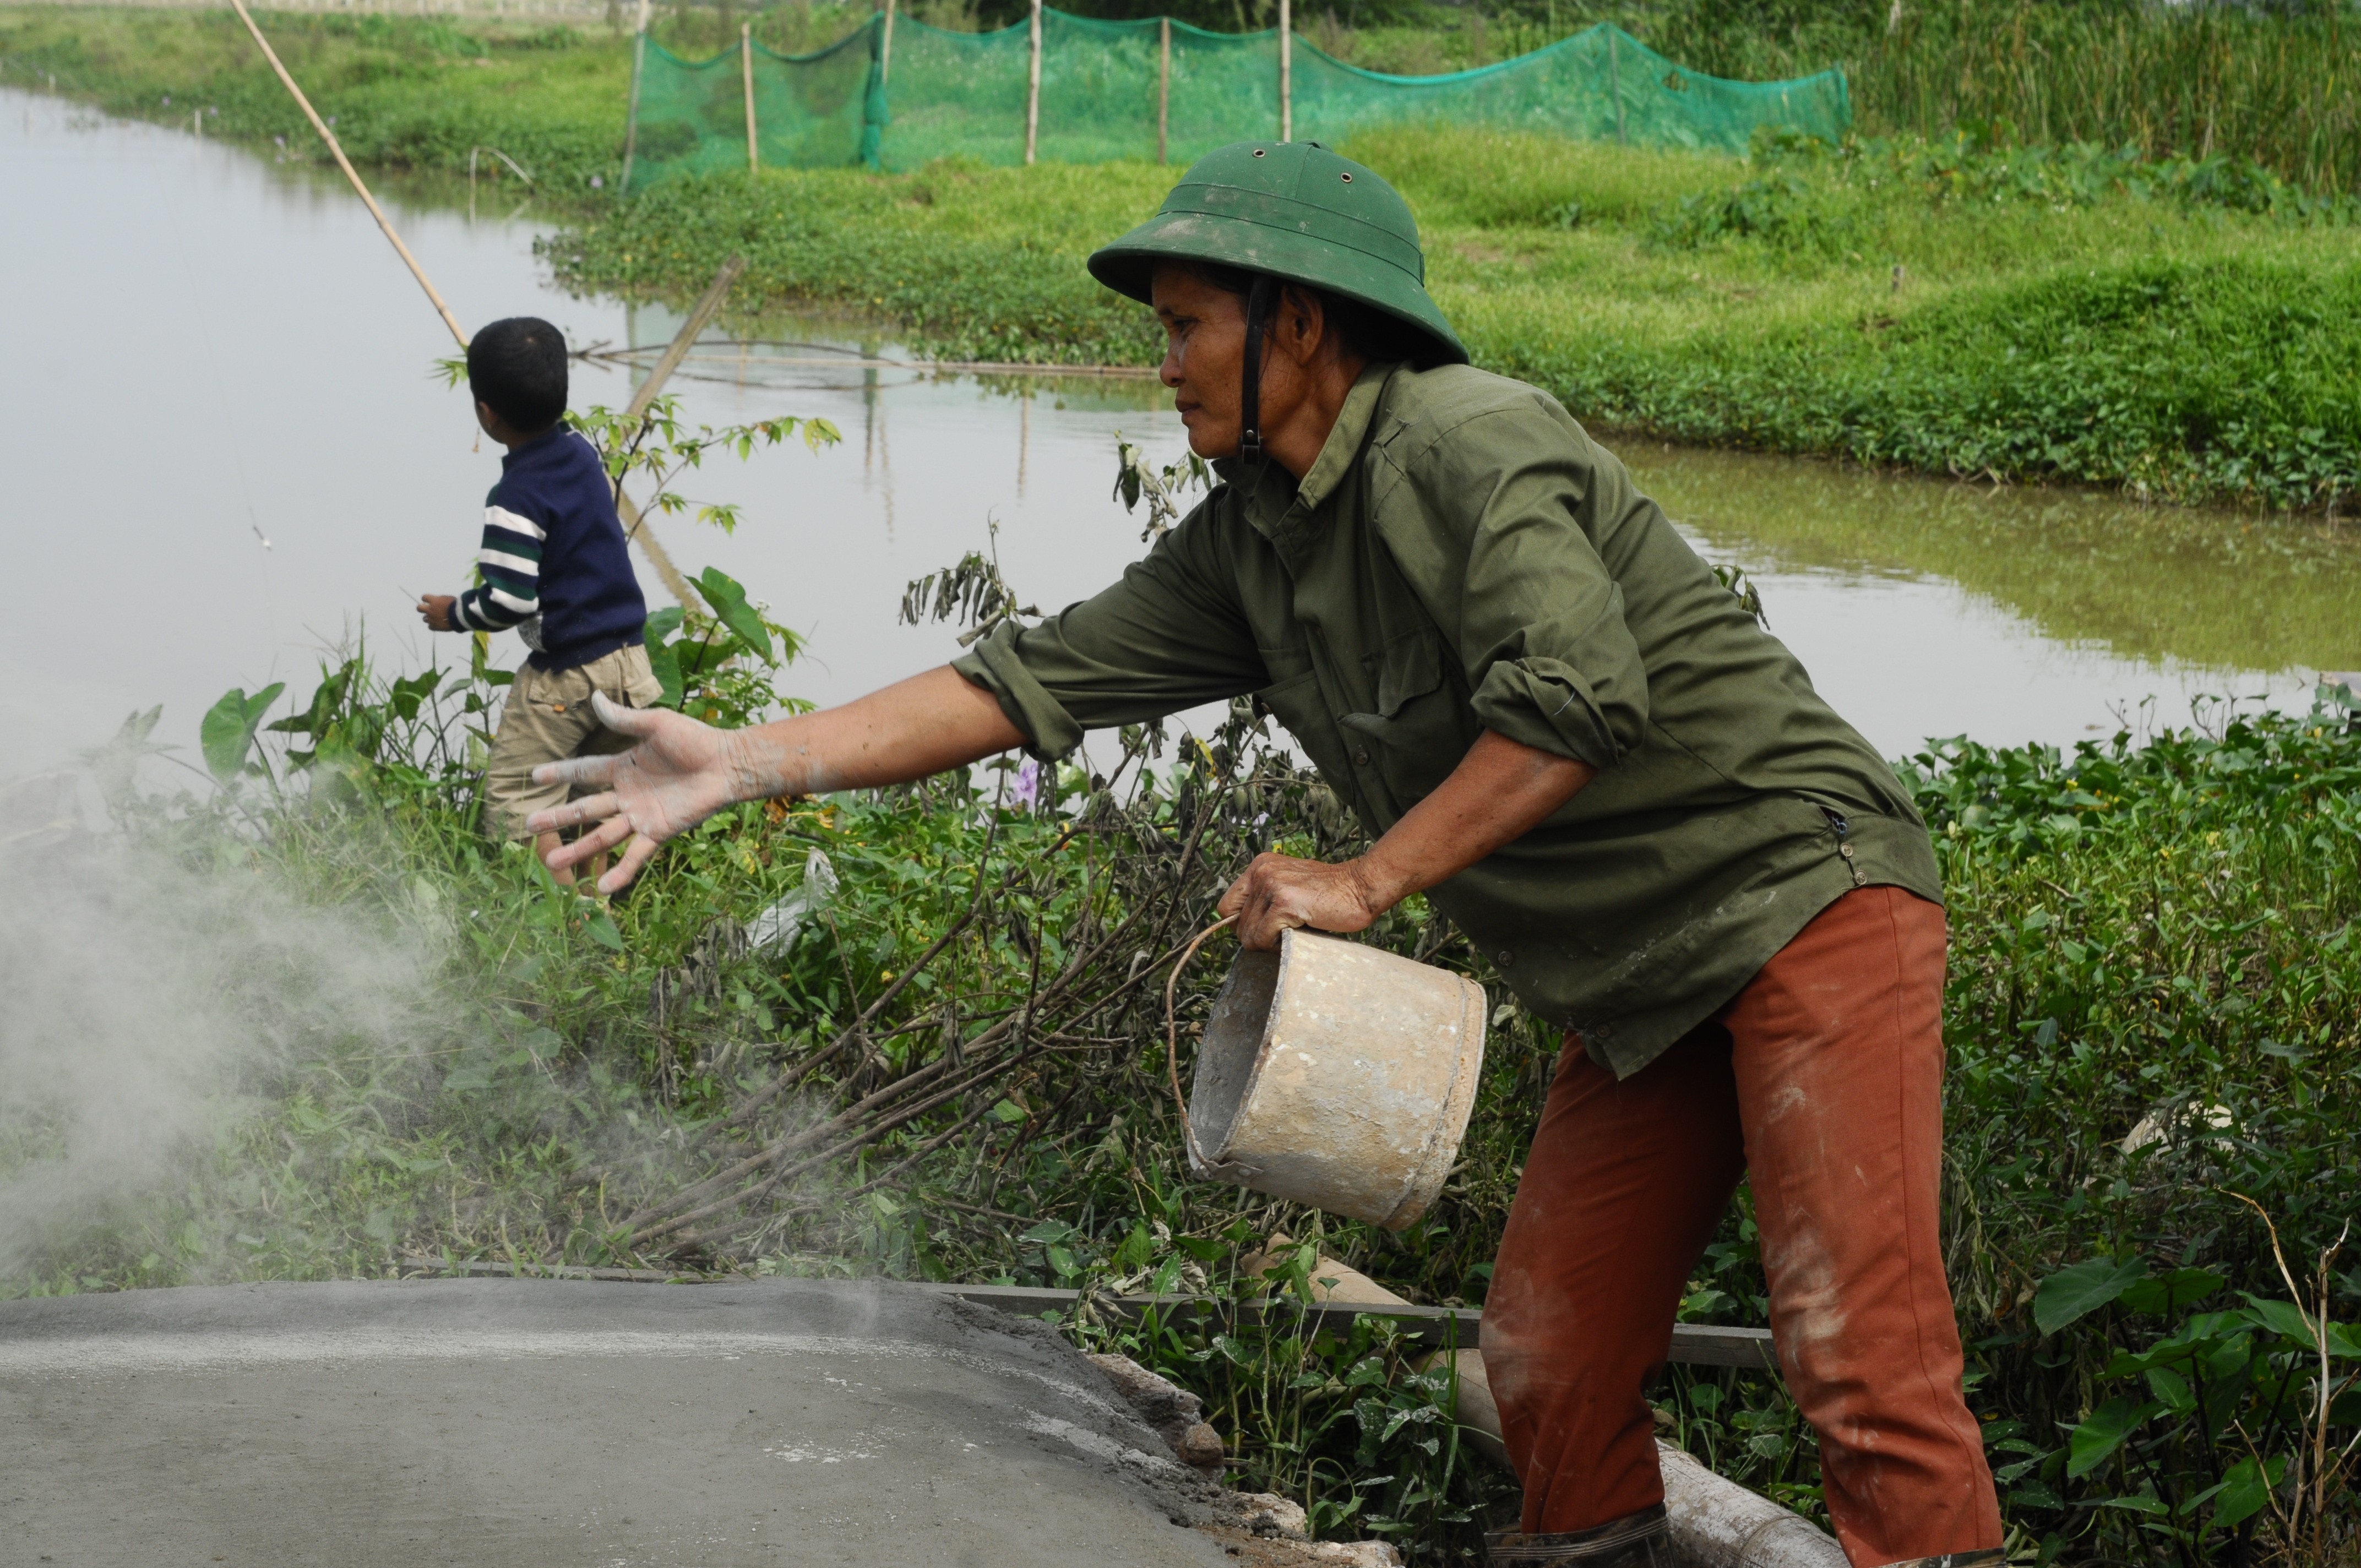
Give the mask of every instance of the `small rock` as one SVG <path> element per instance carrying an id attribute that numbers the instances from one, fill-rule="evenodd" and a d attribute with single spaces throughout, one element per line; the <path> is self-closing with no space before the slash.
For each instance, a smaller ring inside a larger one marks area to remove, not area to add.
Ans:
<path id="1" fill-rule="evenodd" d="M 1288 1499 L 1272 1494 L 1238 1494 L 1234 1501 L 1247 1529 L 1256 1535 L 1301 1540 L 1306 1536 L 1307 1519 L 1303 1508 Z"/>
<path id="2" fill-rule="evenodd" d="M 2161 1146 L 2159 1152 L 2168 1152 L 2182 1143 L 2202 1143 L 2217 1150 L 2230 1147 L 2230 1138 L 2203 1135 L 2208 1133 L 2218 1134 L 2232 1129 L 2235 1118 L 2227 1107 L 2218 1104 L 2206 1105 L 2188 1104 L 2171 1112 L 2162 1108 L 2151 1111 L 2138 1122 L 2120 1145 L 2122 1153 L 2127 1156 L 2151 1146 Z"/>
<path id="3" fill-rule="evenodd" d="M 1202 1469 L 1218 1469 L 1225 1460 L 1224 1447 L 1216 1431 L 1209 1424 L 1201 1421 L 1191 1425 L 1174 1445 L 1177 1455 L 1185 1464 Z"/>
<path id="4" fill-rule="evenodd" d="M 1394 1545 L 1381 1541 L 1367 1540 L 1355 1542 L 1318 1542 L 1311 1547 L 1312 1557 L 1318 1562 L 1346 1565 L 1350 1568 L 1400 1568 L 1403 1560 Z"/>

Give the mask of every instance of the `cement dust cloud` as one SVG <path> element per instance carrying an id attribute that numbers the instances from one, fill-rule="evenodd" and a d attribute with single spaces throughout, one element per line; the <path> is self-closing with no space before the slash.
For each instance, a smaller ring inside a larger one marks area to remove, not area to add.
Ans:
<path id="1" fill-rule="evenodd" d="M 0 784 L 0 1282 L 38 1268 L 43 1248 L 97 1221 L 120 1221 L 130 1255 L 171 1248 L 140 1201 L 169 1194 L 214 1153 L 239 1111 L 266 1091 L 272 1069 L 327 1052 L 345 1058 L 401 1056 L 423 1039 L 436 966 L 428 941 L 344 910 L 298 904 L 228 843 L 170 850 L 170 840 L 77 830 L 57 806 L 60 790 Z"/>

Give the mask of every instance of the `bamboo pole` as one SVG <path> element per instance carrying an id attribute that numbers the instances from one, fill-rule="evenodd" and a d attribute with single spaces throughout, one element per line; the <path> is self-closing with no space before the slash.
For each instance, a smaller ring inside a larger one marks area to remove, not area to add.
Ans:
<path id="1" fill-rule="evenodd" d="M 1292 140 L 1291 109 L 1291 0 L 1279 0 L 1279 139 L 1283 142 Z"/>
<path id="2" fill-rule="evenodd" d="M 627 113 L 626 141 L 619 196 L 629 194 L 635 156 L 636 128 L 651 10 L 650 0 L 639 0 L 631 87 Z"/>
<path id="3" fill-rule="evenodd" d="M 1024 160 L 1027 167 L 1035 164 L 1037 154 L 1043 39 L 1042 0 L 1030 0 L 1028 87 Z"/>
<path id="4" fill-rule="evenodd" d="M 624 413 L 625 420 L 635 420 L 643 415 L 720 307 L 746 265 L 743 256 L 733 256 L 726 260 L 654 366 L 651 367 L 646 380 L 637 389 Z"/>
<path id="5" fill-rule="evenodd" d="M 1171 18 L 1168 16 L 1161 18 L 1158 119 L 1158 144 L 1157 161 L 1160 166 L 1168 161 L 1168 142 L 1171 45 Z"/>
<path id="6" fill-rule="evenodd" d="M 720 306 L 746 265 L 741 255 L 727 259 L 629 403 L 624 417 L 628 422 L 642 417 Z M 701 602 L 633 502 L 618 483 L 615 491 L 617 510 L 628 539 L 636 540 L 666 588 L 684 608 L 692 608 Z"/>
<path id="7" fill-rule="evenodd" d="M 263 52 L 265 58 L 327 146 L 336 162 L 463 350 L 467 346 L 467 337 L 457 321 L 347 159 L 337 139 L 286 70 L 242 0 L 232 0 L 233 5 Z"/>
<path id="8" fill-rule="evenodd" d="M 758 130 L 754 90 L 752 45 L 751 38 L 751 22 L 741 23 L 741 60 L 748 159 L 750 172 L 759 170 Z"/>
<path id="9" fill-rule="evenodd" d="M 896 0 L 884 0 L 883 32 L 880 52 L 879 73 L 881 83 L 890 80 L 890 62 Z"/>

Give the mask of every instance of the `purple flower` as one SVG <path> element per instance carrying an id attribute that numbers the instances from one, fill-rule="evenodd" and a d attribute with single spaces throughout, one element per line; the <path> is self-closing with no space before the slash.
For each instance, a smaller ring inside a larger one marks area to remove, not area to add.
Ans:
<path id="1" fill-rule="evenodd" d="M 1012 792 L 1015 805 L 1020 809 L 1033 810 L 1040 800 L 1043 771 L 1038 761 L 1028 758 L 1018 770 Z"/>
<path id="2" fill-rule="evenodd" d="M 161 100 L 163 106 L 169 106 L 172 101 L 170 95 L 164 95 Z"/>
<path id="3" fill-rule="evenodd" d="M 603 175 L 595 174 L 590 177 L 589 184 L 594 189 L 603 189 Z"/>
<path id="4" fill-rule="evenodd" d="M 333 128 L 336 124 L 338 119 L 335 115 L 328 115 L 325 121 L 326 125 Z"/>

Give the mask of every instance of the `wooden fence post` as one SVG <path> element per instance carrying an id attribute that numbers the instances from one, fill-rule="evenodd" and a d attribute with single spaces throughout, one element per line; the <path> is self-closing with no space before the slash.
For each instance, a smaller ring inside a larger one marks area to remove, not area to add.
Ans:
<path id="1" fill-rule="evenodd" d="M 1279 138 L 1282 142 L 1292 140 L 1291 112 L 1291 0 L 1279 0 Z"/>
<path id="2" fill-rule="evenodd" d="M 1610 25 L 1609 33 L 1610 76 L 1610 93 L 1613 99 L 1619 144 L 1629 145 L 1626 131 L 1624 107 L 1620 87 L 1620 61 L 1618 47 L 1618 31 Z"/>
<path id="3" fill-rule="evenodd" d="M 1171 49 L 1171 21 L 1169 16 L 1161 18 L 1157 160 L 1160 166 L 1168 161 L 1169 107 Z"/>
<path id="4" fill-rule="evenodd" d="M 750 172 L 759 169 L 758 127 L 754 91 L 752 45 L 751 38 L 751 22 L 741 23 L 741 56 L 747 147 Z"/>
<path id="5" fill-rule="evenodd" d="M 1042 0 L 1033 0 L 1030 8 L 1028 87 L 1024 162 L 1028 166 L 1036 163 L 1043 40 Z"/>
<path id="6" fill-rule="evenodd" d="M 629 193 L 635 153 L 637 111 L 639 107 L 650 15 L 650 0 L 639 0 L 631 89 L 627 115 L 626 141 L 619 196 Z"/>

